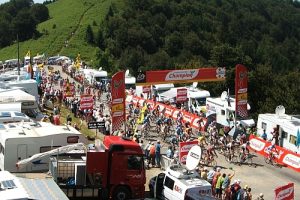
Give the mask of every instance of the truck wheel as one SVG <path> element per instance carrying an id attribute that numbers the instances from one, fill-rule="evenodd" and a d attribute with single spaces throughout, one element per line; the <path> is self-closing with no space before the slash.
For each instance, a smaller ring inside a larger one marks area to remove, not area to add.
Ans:
<path id="1" fill-rule="evenodd" d="M 114 200 L 126 200 L 131 198 L 130 196 L 130 192 L 127 188 L 123 186 L 120 186 L 118 187 L 114 190 L 113 197 Z"/>

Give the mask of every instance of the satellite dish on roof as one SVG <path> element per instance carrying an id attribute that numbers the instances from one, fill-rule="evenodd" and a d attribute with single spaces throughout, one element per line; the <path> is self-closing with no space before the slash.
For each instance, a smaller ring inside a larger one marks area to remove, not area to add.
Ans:
<path id="1" fill-rule="evenodd" d="M 227 91 L 223 91 L 221 95 L 221 100 L 224 101 L 228 98 L 228 94 Z"/>
<path id="2" fill-rule="evenodd" d="M 125 77 L 128 77 L 129 76 L 129 72 L 128 68 L 125 72 Z"/>
<path id="3" fill-rule="evenodd" d="M 277 106 L 275 110 L 275 114 L 279 117 L 285 114 L 285 107 L 281 105 Z"/>
<path id="4" fill-rule="evenodd" d="M 198 82 L 193 82 L 192 86 L 194 89 L 197 88 Z"/>
<path id="5" fill-rule="evenodd" d="M 194 170 L 198 165 L 201 158 L 201 157 L 202 152 L 200 146 L 196 145 L 194 146 L 189 150 L 186 161 L 186 168 L 189 170 Z"/>

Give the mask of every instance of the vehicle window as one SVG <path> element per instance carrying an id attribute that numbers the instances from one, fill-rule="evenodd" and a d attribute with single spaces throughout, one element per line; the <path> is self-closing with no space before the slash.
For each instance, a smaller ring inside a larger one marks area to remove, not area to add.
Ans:
<path id="1" fill-rule="evenodd" d="M 18 112 L 14 112 L 15 116 L 26 117 L 26 115 L 22 113 Z"/>
<path id="2" fill-rule="evenodd" d="M 62 146 L 43 146 L 41 147 L 40 148 L 40 153 L 46 152 L 60 147 Z"/>
<path id="3" fill-rule="evenodd" d="M 22 102 L 22 106 L 33 106 L 34 104 L 34 102 Z"/>
<path id="4" fill-rule="evenodd" d="M 11 117 L 11 113 L 9 112 L 1 112 L 0 114 L 0 118 L 9 117 Z"/>
<path id="5" fill-rule="evenodd" d="M 79 137 L 80 136 L 71 136 L 67 137 L 67 143 L 78 143 Z"/>
<path id="6" fill-rule="evenodd" d="M 297 137 L 293 135 L 290 135 L 289 142 L 292 144 L 297 145 Z"/>
<path id="7" fill-rule="evenodd" d="M 170 178 L 167 176 L 166 176 L 165 180 L 164 185 L 170 189 L 173 190 L 174 184 L 175 181 Z"/>
<path id="8" fill-rule="evenodd" d="M 2 144 L 0 144 L 0 153 L 4 155 L 4 148 Z"/>
<path id="9" fill-rule="evenodd" d="M 142 170 L 143 166 L 143 161 L 142 156 L 133 155 L 129 155 L 128 158 L 128 170 Z"/>

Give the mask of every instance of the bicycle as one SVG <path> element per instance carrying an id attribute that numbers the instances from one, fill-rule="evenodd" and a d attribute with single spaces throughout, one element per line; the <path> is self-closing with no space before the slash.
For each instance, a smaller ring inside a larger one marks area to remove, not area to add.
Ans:
<path id="1" fill-rule="evenodd" d="M 239 164 L 240 167 L 242 164 L 246 164 L 251 167 L 254 166 L 252 167 L 256 167 L 256 164 L 254 164 L 252 159 L 253 155 L 249 153 L 247 154 L 245 154 L 243 158 L 243 154 L 241 154 L 239 155 L 240 159 L 238 164 Z"/>
<path id="2" fill-rule="evenodd" d="M 278 154 L 273 152 L 269 152 L 268 156 L 266 157 L 264 157 L 265 162 L 268 164 L 272 165 L 276 167 L 280 167 L 281 169 L 282 165 L 279 164 L 276 160 L 277 159 L 275 159 Z"/>

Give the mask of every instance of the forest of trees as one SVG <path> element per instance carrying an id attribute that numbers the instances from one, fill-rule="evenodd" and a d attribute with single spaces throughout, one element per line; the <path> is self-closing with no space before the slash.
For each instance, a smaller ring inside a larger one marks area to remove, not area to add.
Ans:
<path id="1" fill-rule="evenodd" d="M 30 39 L 39 37 L 40 33 L 36 30 L 37 24 L 47 20 L 49 17 L 49 13 L 48 9 L 45 5 L 41 4 L 34 4 L 33 0 L 12 0 L 8 2 L 0 5 L 0 48 L 10 45 L 16 41 L 18 35 L 20 41 L 24 41 Z"/>
<path id="2" fill-rule="evenodd" d="M 120 11 L 112 4 L 103 23 L 99 27 L 99 31 L 95 34 L 94 43 L 101 49 L 98 56 L 99 66 L 114 72 L 120 69 L 129 69 L 133 74 L 141 70 L 197 68 L 211 66 L 226 67 L 227 73 L 226 83 L 205 83 L 199 85 L 203 88 L 209 90 L 213 96 L 219 96 L 223 90 L 230 89 L 234 94 L 234 68 L 236 64 L 241 63 L 248 67 L 249 73 L 249 91 L 248 96 L 251 109 L 254 114 L 265 112 L 274 112 L 277 105 L 284 105 L 287 113 L 300 114 L 300 2 L 291 0 L 188 0 L 124 0 L 124 7 Z"/>

